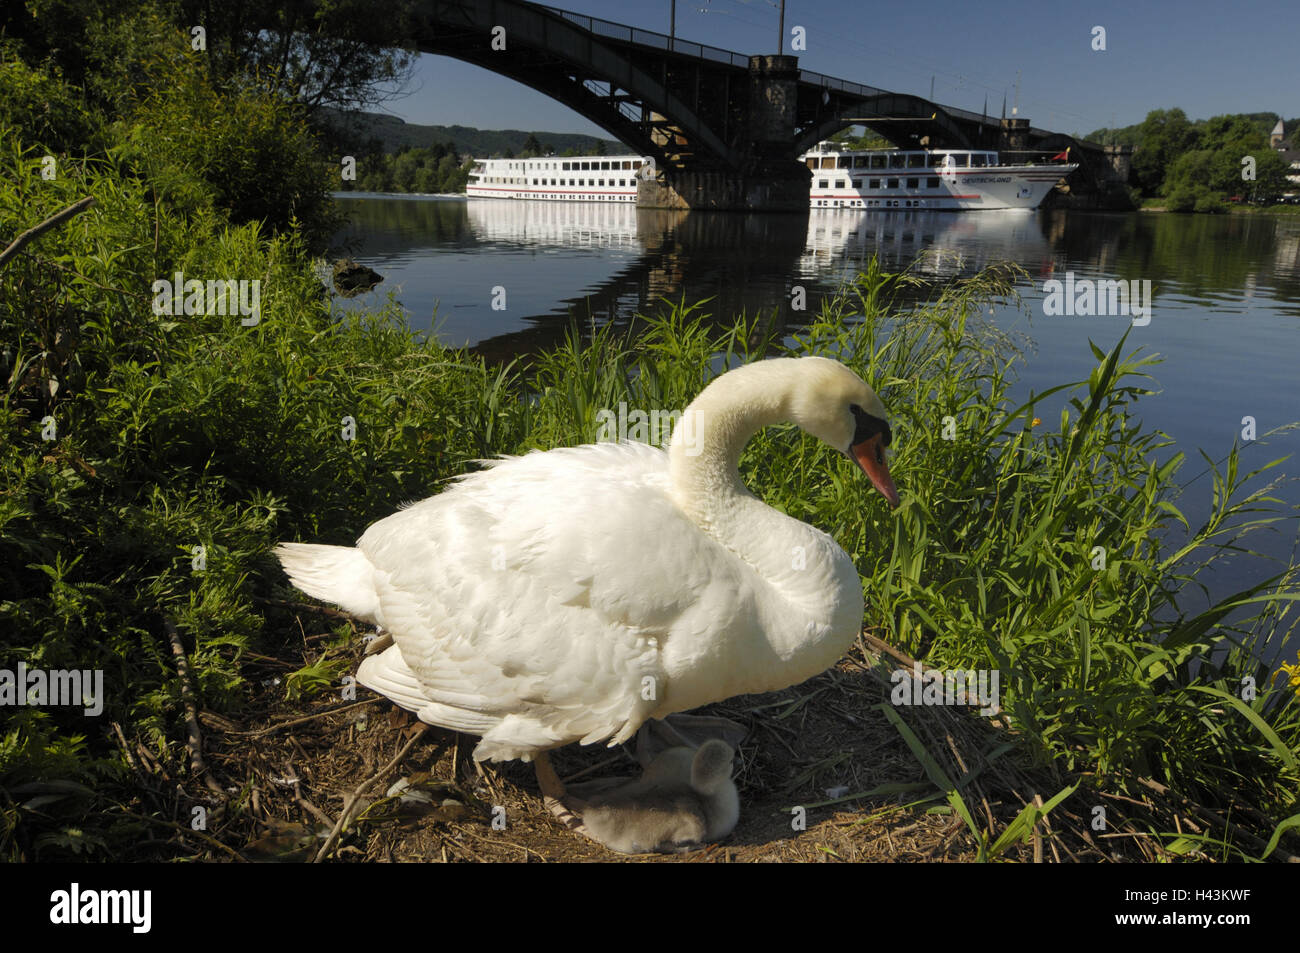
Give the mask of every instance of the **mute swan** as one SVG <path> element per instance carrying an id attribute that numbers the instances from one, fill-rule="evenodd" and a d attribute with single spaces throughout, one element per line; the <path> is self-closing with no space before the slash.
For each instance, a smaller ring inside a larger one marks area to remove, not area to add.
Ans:
<path id="1" fill-rule="evenodd" d="M 807 357 L 763 360 L 721 374 L 687 407 L 667 451 L 637 443 L 597 444 L 499 459 L 440 493 L 370 525 L 355 547 L 283 543 L 275 551 L 296 588 L 373 622 L 391 634 L 394 644 L 361 662 L 357 680 L 435 725 L 480 736 L 475 760 L 544 759 L 546 750 L 569 743 L 626 742 L 644 722 L 741 694 L 780 689 L 818 674 L 838 660 L 859 634 L 864 608 L 860 579 L 851 559 L 827 534 L 769 507 L 745 489 L 736 469 L 742 447 L 759 428 L 788 420 L 853 458 L 893 507 L 900 502 L 884 456 L 892 435 L 880 399 L 856 374 L 834 359 Z"/>
<path id="2" fill-rule="evenodd" d="M 581 815 L 574 828 L 611 849 L 623 853 L 670 852 L 687 850 L 729 835 L 739 819 L 739 798 L 732 778 L 733 748 L 722 740 L 712 738 L 699 747 L 677 746 L 663 751 L 647 765 L 641 779 L 583 799 L 567 793 L 545 760 L 538 760 L 538 773 L 549 793 L 565 809 Z"/>

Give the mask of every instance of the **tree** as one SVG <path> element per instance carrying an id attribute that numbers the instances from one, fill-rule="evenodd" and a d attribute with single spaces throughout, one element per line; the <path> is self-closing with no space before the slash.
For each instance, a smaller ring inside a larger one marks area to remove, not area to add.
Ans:
<path id="1" fill-rule="evenodd" d="M 1268 148 L 1266 136 L 1256 118 L 1244 115 L 1224 115 L 1214 117 L 1200 125 L 1198 147 L 1173 157 L 1167 168 L 1161 188 L 1169 200 L 1166 206 L 1177 211 L 1214 211 L 1220 209 L 1225 198 L 1236 195 L 1248 196 L 1255 201 L 1266 201 L 1286 190 L 1285 162 L 1276 151 Z"/>
<path id="2" fill-rule="evenodd" d="M 256 0 L 226 0 L 215 4 L 205 0 L 180 0 L 176 22 L 188 32 L 190 25 L 201 24 L 206 31 L 207 61 L 213 77 L 222 83 L 240 75 L 256 74 L 274 89 L 314 111 L 320 107 L 363 108 L 397 97 L 410 74 L 417 54 L 409 45 L 418 28 L 416 0 L 283 0 L 275 5 Z"/>
<path id="3" fill-rule="evenodd" d="M 1196 149 L 1199 143 L 1199 134 L 1181 109 L 1151 111 L 1139 128 L 1138 143 L 1132 162 L 1132 171 L 1138 185 L 1148 194 L 1161 194 L 1168 166 L 1181 154 Z"/>
<path id="4" fill-rule="evenodd" d="M 542 145 L 533 133 L 530 132 L 527 137 L 520 153 L 520 158 L 531 158 L 536 157 L 542 154 Z"/>

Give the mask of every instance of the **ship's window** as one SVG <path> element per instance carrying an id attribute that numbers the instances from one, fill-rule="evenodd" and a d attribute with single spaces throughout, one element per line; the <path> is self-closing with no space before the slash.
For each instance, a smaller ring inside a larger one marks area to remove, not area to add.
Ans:
<path id="1" fill-rule="evenodd" d="M 959 154 L 954 156 L 957 167 L 968 167 L 969 163 L 969 154 Z"/>
<path id="2" fill-rule="evenodd" d="M 880 189 L 880 178 L 873 178 L 869 180 L 869 189 Z"/>
<path id="3" fill-rule="evenodd" d="M 916 154 L 910 154 L 907 158 L 907 168 L 923 168 L 925 165 L 925 155 L 920 153 Z"/>
<path id="4" fill-rule="evenodd" d="M 897 189 L 899 186 L 899 179 L 895 178 L 891 178 L 887 180 L 886 188 L 891 189 Z"/>
<path id="5" fill-rule="evenodd" d="M 838 180 L 835 187 L 843 189 L 848 187 L 848 182 L 845 180 Z"/>
<path id="6" fill-rule="evenodd" d="M 836 161 L 834 157 L 828 157 L 822 159 L 822 168 L 836 168 Z"/>
<path id="7" fill-rule="evenodd" d="M 590 168 L 590 162 L 582 162 L 581 165 L 581 170 L 588 171 Z"/>
<path id="8" fill-rule="evenodd" d="M 852 168 L 852 156 L 839 156 L 837 162 L 837 168 Z"/>
<path id="9" fill-rule="evenodd" d="M 934 168 L 940 166 L 943 161 L 943 155 L 939 153 L 930 153 L 927 157 L 927 167 Z"/>
<path id="10" fill-rule="evenodd" d="M 971 163 L 972 167 L 984 167 L 986 164 L 986 159 L 984 154 L 973 154 L 971 157 Z"/>
<path id="11" fill-rule="evenodd" d="M 606 170 L 606 171 L 610 169 L 610 162 L 602 162 L 600 165 L 600 170 Z"/>
<path id="12" fill-rule="evenodd" d="M 868 158 L 867 156 L 856 156 L 853 160 L 853 168 L 857 169 L 860 168 L 867 168 Z"/>
<path id="13" fill-rule="evenodd" d="M 885 155 L 872 155 L 870 158 L 870 168 L 875 169 L 881 169 L 886 168 L 887 158 Z"/>
<path id="14" fill-rule="evenodd" d="M 636 159 L 638 160 L 633 160 L 632 169 L 638 169 L 643 165 L 643 160 Z"/>
<path id="15" fill-rule="evenodd" d="M 932 176 L 927 178 L 926 183 L 927 188 L 938 188 L 940 183 L 938 176 Z"/>
<path id="16" fill-rule="evenodd" d="M 809 169 L 817 169 L 817 160 L 814 158 L 806 158 L 806 164 Z"/>
<path id="17" fill-rule="evenodd" d="M 857 189 L 861 189 L 863 184 L 863 179 L 853 179 L 853 188 Z"/>
<path id="18" fill-rule="evenodd" d="M 566 171 L 570 170 L 570 162 L 562 162 L 562 171 Z"/>
<path id="19" fill-rule="evenodd" d="M 919 182 L 918 178 L 907 178 L 907 189 L 915 189 L 919 187 Z"/>
<path id="20" fill-rule="evenodd" d="M 820 179 L 818 183 L 818 188 L 823 189 L 828 188 L 828 181 L 824 179 Z"/>

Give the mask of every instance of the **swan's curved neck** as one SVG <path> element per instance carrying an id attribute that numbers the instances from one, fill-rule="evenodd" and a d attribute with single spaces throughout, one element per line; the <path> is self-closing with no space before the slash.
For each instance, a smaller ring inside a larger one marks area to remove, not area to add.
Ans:
<path id="1" fill-rule="evenodd" d="M 771 359 L 736 369 L 714 381 L 686 408 L 669 449 L 670 493 L 683 512 L 707 535 L 736 556 L 744 568 L 735 578 L 750 598 L 762 632 L 761 646 L 749 636 L 733 636 L 726 662 L 737 692 L 763 691 L 789 684 L 786 676 L 810 677 L 833 663 L 857 634 L 862 618 L 862 595 L 857 572 L 851 560 L 826 534 L 765 504 L 746 489 L 738 474 L 738 460 L 745 444 L 761 427 L 785 421 L 798 422 L 796 410 L 797 359 Z M 671 657 L 667 662 L 673 691 L 667 711 L 691 708 L 718 686 L 700 683 L 689 663 L 675 671 Z"/>
<path id="2" fill-rule="evenodd" d="M 738 477 L 738 460 L 745 445 L 760 428 L 789 420 L 789 379 L 787 365 L 791 359 L 775 359 L 747 365 L 730 372 L 709 384 L 685 410 L 668 449 L 670 477 L 675 498 L 687 513 L 707 528 L 713 526 L 738 499 L 753 499 Z"/>

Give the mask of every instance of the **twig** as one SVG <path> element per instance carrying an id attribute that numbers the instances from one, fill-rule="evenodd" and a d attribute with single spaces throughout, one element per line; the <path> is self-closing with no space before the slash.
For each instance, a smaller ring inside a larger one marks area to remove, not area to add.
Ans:
<path id="1" fill-rule="evenodd" d="M 139 764 L 130 751 L 124 735 L 120 726 L 116 721 L 112 721 L 111 726 L 128 765 L 137 773 L 141 773 L 141 769 Z"/>
<path id="2" fill-rule="evenodd" d="M 207 834 L 203 832 L 194 830 L 178 823 L 137 813 L 123 807 L 116 806 L 116 810 L 133 817 L 173 829 L 183 834 L 196 837 L 230 855 L 238 862 L 249 862 L 248 860 L 232 848 Z"/>
<path id="3" fill-rule="evenodd" d="M 266 605 L 301 612 L 307 612 L 345 621 L 358 625 L 366 625 L 365 621 L 354 615 L 340 610 L 304 603 L 254 596 L 253 601 Z"/>
<path id="4" fill-rule="evenodd" d="M 329 708 L 309 715 L 296 718 L 267 727 L 250 731 L 233 731 L 229 733 L 242 735 L 246 737 L 254 737 L 276 732 L 285 728 L 304 723 L 332 714 L 360 707 L 376 704 L 380 699 L 376 698 Z"/>
<path id="5" fill-rule="evenodd" d="M 26 245 L 44 233 L 60 225 L 94 205 L 96 201 L 95 196 L 87 196 L 22 233 L 0 253 L 0 268 Z"/>
<path id="6" fill-rule="evenodd" d="M 170 619 L 164 617 L 163 621 L 170 640 L 181 683 L 182 699 L 186 710 L 187 732 L 187 744 L 191 757 L 191 771 L 196 777 L 201 776 L 209 789 L 224 798 L 225 794 L 219 783 L 207 773 L 207 767 L 202 752 L 202 739 L 197 717 L 197 705 L 190 681 L 188 664 L 178 631 Z"/>
<path id="7" fill-rule="evenodd" d="M 1033 851 L 1033 863 L 1038 864 L 1043 863 L 1043 845 L 1041 832 L 1039 828 L 1040 817 L 1034 824 L 1032 829 Z M 1033 803 L 1040 812 L 1044 806 L 1044 801 L 1040 794 L 1035 793 Z"/>
<path id="8" fill-rule="evenodd" d="M 919 663 L 913 658 L 902 651 L 890 645 L 864 629 L 859 635 L 869 649 L 877 655 L 886 654 L 901 662 L 910 669 Z"/>
<path id="9" fill-rule="evenodd" d="M 343 828 L 351 816 L 355 807 L 365 790 L 399 764 L 409 751 L 425 734 L 429 726 L 421 723 L 417 732 L 387 765 L 369 779 L 358 785 L 346 799 L 342 810 L 329 835 L 312 862 L 317 863 L 321 862 L 339 838 Z"/>
<path id="10" fill-rule="evenodd" d="M 324 825 L 332 829 L 335 823 L 334 819 L 329 816 L 302 795 L 301 788 L 301 781 L 291 759 L 286 766 L 286 777 L 292 778 L 293 797 L 297 804 Z"/>

